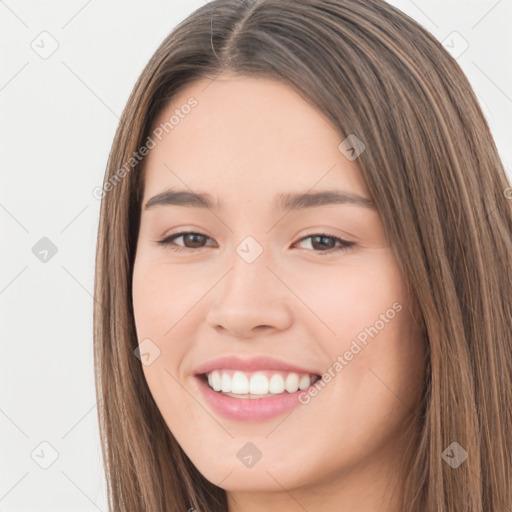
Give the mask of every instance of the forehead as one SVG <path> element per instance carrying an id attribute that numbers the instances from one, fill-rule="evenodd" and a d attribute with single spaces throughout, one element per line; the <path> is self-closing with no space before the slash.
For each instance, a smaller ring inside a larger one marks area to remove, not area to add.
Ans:
<path id="1" fill-rule="evenodd" d="M 179 92 L 159 115 L 151 129 L 156 146 L 150 150 L 145 162 L 145 198 L 163 191 L 167 187 L 187 187 L 192 190 L 207 189 L 214 195 L 220 197 L 234 193 L 240 198 L 270 200 L 274 197 L 274 190 L 287 192 L 308 190 L 313 187 L 342 189 L 364 196 L 370 196 L 357 162 L 348 160 L 338 148 L 343 138 L 324 114 L 312 106 L 290 86 L 272 79 L 224 75 L 215 80 L 200 79 Z"/>

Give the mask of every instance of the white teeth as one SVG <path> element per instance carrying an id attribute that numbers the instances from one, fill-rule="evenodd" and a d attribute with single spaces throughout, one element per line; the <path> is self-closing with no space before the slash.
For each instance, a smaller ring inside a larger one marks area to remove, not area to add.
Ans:
<path id="1" fill-rule="evenodd" d="M 223 373 L 221 378 L 222 392 L 231 392 L 231 380 L 232 380 L 228 374 L 224 373 Z"/>
<path id="2" fill-rule="evenodd" d="M 269 390 L 269 382 L 266 376 L 262 374 L 256 374 L 251 377 L 250 381 L 249 394 L 267 394 Z"/>
<path id="3" fill-rule="evenodd" d="M 215 370 L 207 374 L 208 385 L 215 391 L 220 391 L 229 395 L 248 395 L 269 396 L 286 392 L 293 393 L 308 387 L 317 380 L 317 376 L 306 374 L 300 374 L 292 372 L 247 372 L 228 370 Z"/>
<path id="4" fill-rule="evenodd" d="M 222 383 L 220 374 L 216 371 L 214 371 L 208 374 L 208 382 L 210 386 L 211 387 L 216 391 L 220 391 L 222 388 Z"/>
<path id="5" fill-rule="evenodd" d="M 273 394 L 276 394 L 283 393 L 285 389 L 285 385 L 284 380 L 282 376 L 278 374 L 274 374 L 276 375 L 273 375 L 269 382 L 269 392 Z"/>
<path id="6" fill-rule="evenodd" d="M 250 386 L 249 385 L 249 381 L 247 377 L 243 372 L 238 371 L 233 375 L 232 379 L 231 392 L 237 394 L 245 394 L 249 393 Z"/>
<path id="7" fill-rule="evenodd" d="M 299 386 L 299 375 L 295 373 L 290 373 L 286 378 L 285 386 L 286 390 L 290 393 L 292 393 L 298 390 Z"/>
<path id="8" fill-rule="evenodd" d="M 311 380 L 309 376 L 305 375 L 303 377 L 302 375 L 299 381 L 299 389 L 303 390 L 304 389 L 310 386 L 311 382 Z"/>

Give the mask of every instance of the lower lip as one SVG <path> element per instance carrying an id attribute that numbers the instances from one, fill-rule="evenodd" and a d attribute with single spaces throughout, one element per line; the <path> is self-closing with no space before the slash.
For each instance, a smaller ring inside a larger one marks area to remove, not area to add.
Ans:
<path id="1" fill-rule="evenodd" d="M 211 389 L 204 381 L 202 376 L 196 376 L 201 391 L 206 400 L 215 412 L 231 420 L 244 421 L 257 421 L 272 418 L 280 415 L 302 404 L 299 400 L 299 394 L 307 392 L 308 388 L 292 393 L 286 393 L 266 398 L 252 399 L 233 398 L 222 394 Z"/>

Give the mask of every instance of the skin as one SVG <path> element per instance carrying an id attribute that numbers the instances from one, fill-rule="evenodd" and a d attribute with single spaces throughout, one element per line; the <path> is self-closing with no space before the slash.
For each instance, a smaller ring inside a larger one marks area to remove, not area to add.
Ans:
<path id="1" fill-rule="evenodd" d="M 338 148 L 343 139 L 328 119 L 288 86 L 274 80 L 225 74 L 213 82 L 200 80 L 179 93 L 154 124 L 164 122 L 192 96 L 199 102 L 147 155 L 143 202 L 171 187 L 208 193 L 225 203 L 222 211 L 174 205 L 143 208 L 133 275 L 133 301 L 138 342 L 148 338 L 160 349 L 160 355 L 143 369 L 149 387 L 167 425 L 196 467 L 209 481 L 227 490 L 230 512 L 289 511 L 383 512 L 395 510 L 397 494 L 392 494 L 405 474 L 400 460 L 407 438 L 401 436 L 408 416 L 420 397 L 424 379 L 424 344 L 411 314 L 412 307 L 395 254 L 389 243 L 378 211 L 352 204 L 337 204 L 279 213 L 273 207 L 278 193 L 341 190 L 372 199 L 356 160 L 351 162 Z M 302 366 L 327 372 L 363 330 L 375 323 L 396 302 L 403 307 L 366 344 L 309 403 L 273 419 L 254 422 L 228 420 L 212 411 L 200 393 L 193 370 L 211 359 L 226 355 L 268 355 Z M 250 265 L 236 253 L 237 246 L 249 234 L 260 244 L 264 252 Z M 251 469 L 243 465 L 236 454 L 250 440 L 262 453 L 262 457 Z M 181 231 L 203 233 L 207 238 L 179 237 L 173 241 L 185 251 L 177 252 L 156 242 Z M 340 244 L 329 237 L 324 247 L 318 239 L 305 237 L 324 232 L 355 244 L 346 251 L 329 249 Z"/>

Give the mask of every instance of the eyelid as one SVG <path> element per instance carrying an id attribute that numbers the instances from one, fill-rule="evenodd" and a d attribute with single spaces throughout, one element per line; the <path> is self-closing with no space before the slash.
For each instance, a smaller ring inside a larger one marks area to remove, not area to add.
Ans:
<path id="1" fill-rule="evenodd" d="M 318 237 L 324 237 L 333 239 L 343 245 L 336 247 L 321 251 L 309 250 L 312 252 L 326 255 L 350 249 L 357 244 L 356 243 L 345 239 L 321 229 L 311 229 L 310 231 L 299 238 L 294 244 L 294 245 L 303 241 L 309 238 Z M 198 230 L 193 229 L 191 230 L 184 230 L 173 233 L 156 242 L 158 244 L 162 246 L 167 247 L 176 252 L 197 252 L 202 249 L 206 249 L 208 246 L 196 248 L 190 248 L 174 244 L 173 245 L 174 240 L 183 236 L 190 234 L 200 235 L 210 240 L 213 240 L 213 238 Z"/>
<path id="2" fill-rule="evenodd" d="M 179 231 L 175 233 L 172 233 L 166 236 L 162 239 L 156 241 L 157 244 L 165 246 L 170 246 L 172 242 L 176 239 L 189 234 L 199 235 L 205 237 L 210 240 L 213 240 L 213 238 L 206 234 L 198 230 L 187 230 Z M 179 246 L 182 250 L 186 251 L 187 250 L 196 251 L 200 249 L 206 248 L 207 246 L 196 249 Z"/>
<path id="3" fill-rule="evenodd" d="M 314 230 L 299 238 L 294 244 L 301 242 L 306 239 L 311 238 L 316 236 L 321 237 L 331 238 L 338 242 L 342 244 L 340 248 L 340 246 L 323 251 L 318 251 L 312 250 L 312 252 L 326 255 L 350 249 L 356 245 L 356 243 L 352 241 L 341 238 L 341 237 L 323 230 Z"/>

